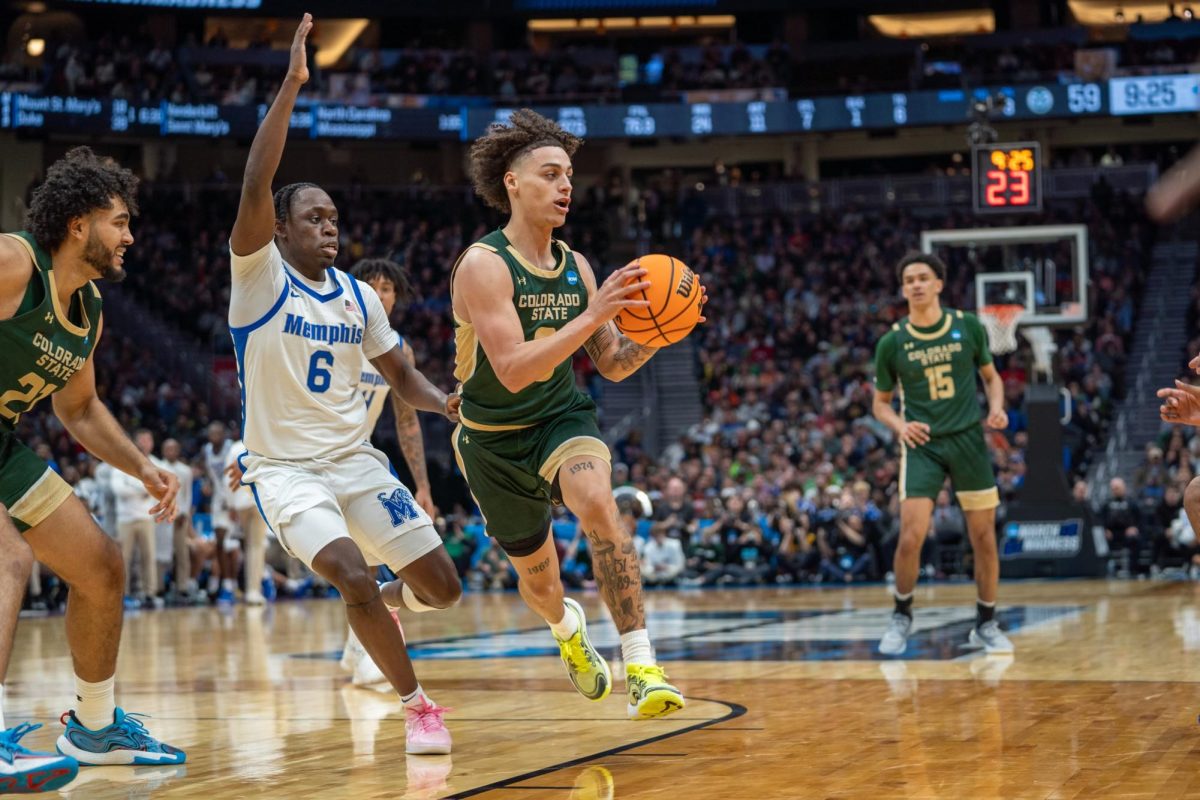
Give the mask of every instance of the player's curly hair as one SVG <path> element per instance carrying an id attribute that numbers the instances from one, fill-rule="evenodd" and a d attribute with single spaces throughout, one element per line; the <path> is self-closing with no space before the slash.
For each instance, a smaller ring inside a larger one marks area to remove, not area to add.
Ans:
<path id="1" fill-rule="evenodd" d="M 899 283 L 903 284 L 903 275 L 906 268 L 915 263 L 923 263 L 930 267 L 938 279 L 944 282 L 946 278 L 947 268 L 943 261 L 937 256 L 931 253 L 923 253 L 916 251 L 909 251 L 898 263 L 896 269 L 896 276 Z"/>
<path id="2" fill-rule="evenodd" d="M 321 189 L 317 184 L 309 182 L 298 182 L 283 186 L 273 195 L 273 201 L 276 220 L 282 222 L 286 220 L 290 213 L 292 202 L 296 194 L 302 190 L 309 188 Z"/>
<path id="3" fill-rule="evenodd" d="M 392 282 L 395 290 L 397 306 L 406 306 L 411 302 L 413 295 L 413 288 L 406 269 L 396 262 L 389 259 L 377 258 L 360 259 L 348 271 L 350 275 L 366 283 L 381 277 Z"/>
<path id="4" fill-rule="evenodd" d="M 487 205 L 509 214 L 511 209 L 503 177 L 514 162 L 536 148 L 547 146 L 559 146 L 571 157 L 583 143 L 582 139 L 566 131 L 555 122 L 529 109 L 521 109 L 512 113 L 508 124 L 494 123 L 489 127 L 487 134 L 474 142 L 469 150 L 469 170 L 475 191 Z"/>
<path id="5" fill-rule="evenodd" d="M 44 182 L 34 190 L 26 216 L 25 226 L 41 248 L 52 253 L 66 240 L 70 221 L 102 209 L 112 209 L 114 196 L 120 198 L 134 216 L 138 213 L 137 198 L 139 179 L 128 169 L 122 167 L 110 158 L 97 156 L 88 146 L 80 146 L 72 149 L 48 168 Z"/>

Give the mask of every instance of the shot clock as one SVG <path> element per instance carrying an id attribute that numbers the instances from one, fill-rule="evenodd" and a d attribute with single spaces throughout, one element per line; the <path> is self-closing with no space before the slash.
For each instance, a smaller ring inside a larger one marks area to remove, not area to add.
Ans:
<path id="1" fill-rule="evenodd" d="M 1042 166 L 1039 142 L 1021 142 L 1016 143 L 977 145 L 972 149 L 973 208 L 976 214 L 1003 213 L 1036 213 L 1042 211 Z"/>

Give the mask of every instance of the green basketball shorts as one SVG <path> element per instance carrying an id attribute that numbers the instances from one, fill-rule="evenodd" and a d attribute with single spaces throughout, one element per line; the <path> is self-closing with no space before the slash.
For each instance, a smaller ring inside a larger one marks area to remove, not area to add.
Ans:
<path id="1" fill-rule="evenodd" d="M 959 432 L 935 437 L 925 444 L 915 448 L 906 447 L 901 441 L 901 460 L 899 481 L 901 501 L 917 497 L 935 499 L 943 487 L 946 476 L 950 476 L 957 499 L 964 510 L 984 510 L 996 508 L 999 504 L 999 496 L 990 457 L 981 425 L 977 424 Z"/>
<path id="2" fill-rule="evenodd" d="M 0 504 L 4 505 L 20 532 L 24 532 L 44 521 L 73 493 L 72 488 L 40 458 L 31 450 L 19 441 L 11 431 L 0 429 Z"/>
<path id="3" fill-rule="evenodd" d="M 549 421 L 518 430 L 492 431 L 477 430 L 459 425 L 451 436 L 457 461 L 484 519 L 486 531 L 502 545 L 526 542 L 548 530 L 552 506 L 551 487 L 564 463 L 580 456 L 592 456 L 610 466 L 611 456 L 607 446 L 601 439 L 594 410 L 587 408 L 565 413 Z M 513 550 L 512 555 L 524 555 Z"/>

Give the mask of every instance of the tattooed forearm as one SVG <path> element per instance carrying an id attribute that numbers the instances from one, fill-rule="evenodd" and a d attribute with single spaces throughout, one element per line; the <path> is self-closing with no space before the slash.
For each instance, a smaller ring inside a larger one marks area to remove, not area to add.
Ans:
<path id="1" fill-rule="evenodd" d="M 612 323 L 608 323 L 598 329 L 584 344 L 584 348 L 602 373 L 611 379 L 619 380 L 633 373 L 656 353 L 657 348 L 643 346 L 620 334 Z"/>
<path id="2" fill-rule="evenodd" d="M 657 348 L 643 346 L 621 335 L 616 350 L 612 356 L 613 361 L 618 368 L 625 372 L 632 372 L 638 369 L 656 353 Z"/>
<path id="3" fill-rule="evenodd" d="M 614 340 L 614 336 L 611 323 L 605 323 L 590 337 L 584 342 L 584 348 L 595 364 L 600 365 L 604 357 Z"/>
<path id="4" fill-rule="evenodd" d="M 592 551 L 593 571 L 601 594 L 612 615 L 614 623 L 621 634 L 646 627 L 640 567 L 632 539 L 627 535 L 622 537 L 619 543 L 603 538 L 597 530 L 590 530 L 585 532 Z"/>
<path id="5" fill-rule="evenodd" d="M 427 470 L 422 433 L 416 410 L 400 401 L 393 396 L 393 409 L 396 420 L 396 430 L 401 450 L 412 474 L 415 490 L 428 489 L 430 485 Z"/>

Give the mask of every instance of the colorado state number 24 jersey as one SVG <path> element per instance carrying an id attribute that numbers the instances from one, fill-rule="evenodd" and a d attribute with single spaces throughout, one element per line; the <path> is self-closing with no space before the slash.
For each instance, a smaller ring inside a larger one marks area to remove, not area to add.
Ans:
<path id="1" fill-rule="evenodd" d="M 306 460 L 329 457 L 353 451 L 365 441 L 367 406 L 358 386 L 369 359 L 380 356 L 399 344 L 376 293 L 367 285 L 332 267 L 327 270 L 323 283 L 313 283 L 286 265 L 274 241 L 246 257 L 230 253 L 233 277 L 229 316 L 242 394 L 244 443 L 250 452 L 276 460 Z"/>
<path id="2" fill-rule="evenodd" d="M 917 327 L 906 317 L 893 325 L 877 344 L 875 362 L 875 386 L 881 392 L 893 392 L 898 386 L 905 420 L 929 424 L 932 436 L 952 434 L 969 428 L 980 421 L 980 407 L 976 393 L 978 369 L 992 362 L 986 332 L 976 315 L 946 308 L 939 323 L 926 328 Z"/>

